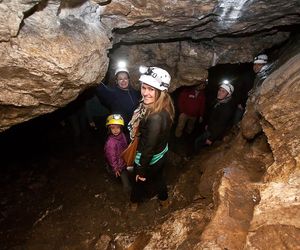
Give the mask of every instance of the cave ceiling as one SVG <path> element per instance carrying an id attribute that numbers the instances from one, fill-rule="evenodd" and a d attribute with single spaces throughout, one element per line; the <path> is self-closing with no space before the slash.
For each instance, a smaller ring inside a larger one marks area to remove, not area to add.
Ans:
<path id="1" fill-rule="evenodd" d="M 144 63 L 162 66 L 169 70 L 175 83 L 174 88 L 184 81 L 188 83 L 207 76 L 207 70 L 217 64 L 228 63 L 251 62 L 253 56 L 264 50 L 285 42 L 300 23 L 300 4 L 299 0 L 285 1 L 274 0 L 262 1 L 257 0 L 183 1 L 154 0 L 148 1 L 139 0 L 125 1 L 47 0 L 1 0 L 0 5 L 0 52 L 1 56 L 0 67 L 0 132 L 14 125 L 63 107 L 73 100 L 85 89 L 96 84 L 105 77 L 111 61 L 124 57 L 129 61 L 134 80 L 137 64 Z"/>

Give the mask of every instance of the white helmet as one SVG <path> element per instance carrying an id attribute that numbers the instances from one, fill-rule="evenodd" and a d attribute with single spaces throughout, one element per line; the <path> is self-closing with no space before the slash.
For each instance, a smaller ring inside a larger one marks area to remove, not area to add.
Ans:
<path id="1" fill-rule="evenodd" d="M 126 66 L 126 62 L 124 61 L 119 61 L 117 67 L 117 69 L 115 71 L 115 75 L 116 77 L 118 73 L 122 72 L 126 72 L 128 75 L 129 77 L 129 72 Z"/>
<path id="2" fill-rule="evenodd" d="M 117 76 L 118 73 L 123 72 L 127 73 L 129 77 L 129 72 L 127 68 L 117 68 L 115 72 L 115 76 Z"/>
<path id="3" fill-rule="evenodd" d="M 228 96 L 231 96 L 234 91 L 234 89 L 233 85 L 232 85 L 229 83 L 223 83 L 220 85 L 220 89 L 221 88 L 225 89 L 228 93 Z"/>
<path id="4" fill-rule="evenodd" d="M 142 74 L 138 80 L 153 87 L 161 91 L 168 90 L 169 86 L 170 86 L 171 78 L 170 74 L 165 70 L 157 67 L 147 67 L 141 66 L 140 69 L 140 71 Z"/>
<path id="5" fill-rule="evenodd" d="M 254 62 L 252 63 L 257 64 L 266 64 L 268 60 L 268 56 L 265 54 L 261 54 L 259 55 L 254 58 Z"/>

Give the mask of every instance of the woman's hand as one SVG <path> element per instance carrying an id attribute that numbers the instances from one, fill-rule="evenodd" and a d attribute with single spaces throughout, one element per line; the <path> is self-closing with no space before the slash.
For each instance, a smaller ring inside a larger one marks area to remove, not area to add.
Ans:
<path id="1" fill-rule="evenodd" d="M 139 180 L 144 182 L 145 180 L 146 182 L 146 178 L 142 177 L 143 176 L 136 175 L 136 182 L 140 181 Z"/>

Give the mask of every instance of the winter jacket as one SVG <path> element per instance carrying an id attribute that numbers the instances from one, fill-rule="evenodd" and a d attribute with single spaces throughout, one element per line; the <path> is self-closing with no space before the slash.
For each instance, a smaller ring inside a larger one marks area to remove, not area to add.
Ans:
<path id="1" fill-rule="evenodd" d="M 145 176 L 147 168 L 151 168 L 150 163 L 153 156 L 160 153 L 164 150 L 166 150 L 170 132 L 172 122 L 169 115 L 167 111 L 163 110 L 163 111 L 149 115 L 147 118 L 143 118 L 140 122 L 139 127 L 139 141 L 137 151 L 141 154 L 139 163 L 141 164 L 137 168 L 137 175 Z"/>
<path id="2" fill-rule="evenodd" d="M 217 101 L 212 110 L 209 117 L 207 130 L 210 134 L 209 140 L 214 141 L 218 139 L 222 139 L 226 130 L 228 129 L 232 122 L 233 117 L 235 110 L 235 106 L 232 100 L 232 99 L 225 102 L 223 102 Z"/>
<path id="3" fill-rule="evenodd" d="M 105 157 L 108 163 L 112 168 L 113 172 L 119 171 L 121 172 L 126 166 L 126 165 L 122 157 L 121 158 L 121 154 L 127 147 L 127 141 L 124 133 L 122 131 L 119 135 L 115 136 L 111 134 L 108 137 L 104 147 L 104 151 Z"/>
<path id="4" fill-rule="evenodd" d="M 127 125 L 130 120 L 133 113 L 139 102 L 140 98 L 140 92 L 135 90 L 131 87 L 128 88 L 130 89 L 122 89 L 117 86 L 112 87 L 104 85 L 105 84 L 100 84 L 97 88 L 97 95 L 100 100 L 101 103 L 109 109 L 110 113 L 115 114 L 121 114 L 125 122 L 125 126 L 128 126 Z"/>
<path id="5" fill-rule="evenodd" d="M 180 93 L 178 103 L 179 112 L 194 117 L 203 117 L 205 109 L 205 91 L 203 90 L 199 91 L 197 95 L 197 93 L 195 89 L 187 88 Z"/>

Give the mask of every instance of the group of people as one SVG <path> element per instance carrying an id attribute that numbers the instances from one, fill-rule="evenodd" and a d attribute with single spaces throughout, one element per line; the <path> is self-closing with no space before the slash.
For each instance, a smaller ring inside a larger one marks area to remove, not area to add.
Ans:
<path id="1" fill-rule="evenodd" d="M 162 207 L 167 207 L 169 203 L 167 188 L 163 173 L 170 133 L 175 114 L 175 109 L 168 91 L 172 79 L 166 70 L 156 67 L 143 67 L 139 80 L 140 85 L 140 93 L 131 87 L 129 71 L 124 65 L 115 71 L 116 85 L 111 87 L 101 83 L 97 90 L 98 97 L 109 109 L 111 113 L 106 122 L 109 134 L 104 149 L 108 170 L 114 176 L 121 179 L 125 191 L 130 193 L 131 208 L 135 211 L 138 203 L 144 200 L 149 195 L 156 195 Z M 230 82 L 222 82 L 219 86 L 217 97 L 206 122 L 203 133 L 195 139 L 195 149 L 199 151 L 200 147 L 212 145 L 215 140 L 222 139 L 233 118 L 236 107 L 232 99 L 234 87 Z M 182 92 L 179 97 L 179 115 L 175 133 L 176 138 L 181 136 L 187 124 L 187 133 L 191 133 L 194 128 L 196 121 L 202 122 L 205 109 L 205 88 L 208 80 L 204 80 L 193 88 Z M 133 166 L 127 166 L 121 155 L 128 145 L 128 141 L 139 138 Z M 267 61 L 266 55 L 260 55 L 255 59 L 253 68 L 255 72 L 260 72 Z"/>
<path id="2" fill-rule="evenodd" d="M 197 152 L 203 147 L 212 145 L 214 141 L 222 139 L 226 133 L 227 130 L 238 123 L 241 119 L 245 110 L 248 95 L 252 92 L 251 89 L 257 89 L 261 82 L 267 75 L 266 71 L 269 69 L 268 62 L 268 56 L 265 54 L 261 54 L 254 58 L 253 65 L 253 70 L 256 75 L 255 79 L 250 75 L 240 79 L 240 83 L 238 84 L 236 94 L 234 85 L 227 80 L 220 81 L 216 98 L 207 112 L 206 107 L 207 105 L 205 89 L 207 80 L 203 80 L 198 84 L 192 87 L 184 88 L 180 93 L 178 100 L 178 106 L 179 114 L 178 121 L 175 132 L 177 138 L 181 137 L 185 128 L 188 135 L 192 133 L 194 129 L 196 121 L 202 124 L 204 115 L 206 114 L 206 118 L 203 125 L 202 125 L 203 131 L 199 136 L 194 139 L 194 151 Z"/>
<path id="3" fill-rule="evenodd" d="M 140 93 L 134 90 L 129 83 L 129 71 L 124 67 L 119 67 L 115 73 L 117 86 L 109 87 L 101 84 L 98 89 L 98 97 L 106 103 L 113 114 L 108 117 L 106 123 L 109 133 L 104 149 L 109 172 L 121 179 L 125 191 L 130 193 L 131 208 L 135 211 L 138 203 L 142 201 L 151 194 L 157 195 L 161 205 L 165 208 L 168 204 L 168 194 L 163 172 L 166 159 L 166 153 L 168 150 L 168 140 L 175 112 L 171 98 L 167 91 L 171 82 L 171 78 L 169 74 L 166 70 L 156 67 L 144 67 L 139 80 L 141 84 Z M 127 166 L 121 155 L 128 145 L 126 136 L 132 140 L 136 137 L 139 137 L 136 155 L 134 161 L 134 166 Z"/>

